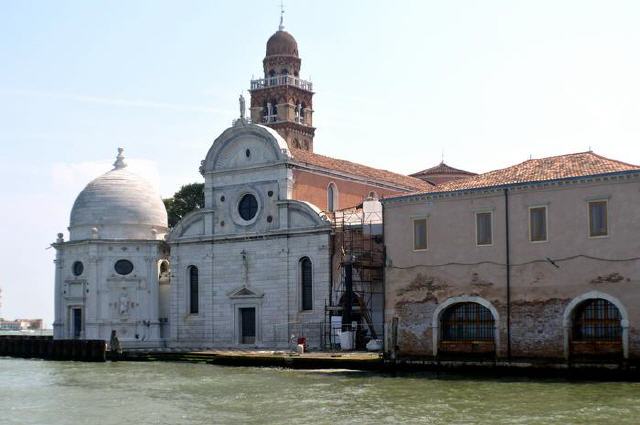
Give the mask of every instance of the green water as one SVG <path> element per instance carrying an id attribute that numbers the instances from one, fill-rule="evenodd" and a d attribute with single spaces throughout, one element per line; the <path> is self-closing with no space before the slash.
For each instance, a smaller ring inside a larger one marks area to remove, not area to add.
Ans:
<path id="1" fill-rule="evenodd" d="M 424 374 L 397 377 L 345 371 L 300 371 L 272 369 L 219 367 L 208 365 L 161 363 L 111 363 L 97 364 L 10 359 L 0 358 L 0 424 L 45 424 L 49 425 L 74 424 L 368 424 L 376 423 L 393 424 L 610 424 L 640 424 L 640 383 L 585 382 L 472 379 L 455 378 L 437 379 Z"/>

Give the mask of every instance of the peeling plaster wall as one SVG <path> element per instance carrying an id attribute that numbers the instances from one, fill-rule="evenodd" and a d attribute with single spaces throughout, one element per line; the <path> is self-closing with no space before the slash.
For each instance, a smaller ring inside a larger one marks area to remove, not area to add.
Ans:
<path id="1" fill-rule="evenodd" d="M 509 194 L 511 272 L 511 348 L 513 357 L 544 358 L 562 358 L 564 354 L 565 334 L 563 318 L 566 307 L 575 298 L 591 291 L 598 291 L 619 299 L 629 315 L 629 357 L 640 357 L 640 261 L 607 261 L 591 258 L 626 259 L 640 256 L 640 184 L 637 177 L 618 180 L 583 181 L 572 184 L 510 189 Z M 433 354 L 432 319 L 437 306 L 451 297 L 464 296 L 482 297 L 494 306 L 500 316 L 498 358 L 507 356 L 507 303 L 504 194 L 502 190 L 495 192 L 479 192 L 439 199 L 402 199 L 385 201 L 385 239 L 387 252 L 385 321 L 389 323 L 394 316 L 399 318 L 398 342 L 401 354 L 429 356 Z M 609 236 L 604 238 L 588 238 L 587 202 L 596 199 L 608 199 Z M 530 243 L 528 232 L 528 208 L 544 204 L 548 209 L 548 242 Z M 475 212 L 493 212 L 493 246 L 475 246 Z M 427 251 L 414 251 L 412 241 L 412 218 L 427 217 L 428 247 Z M 558 267 L 547 261 L 547 257 L 553 259 Z"/>

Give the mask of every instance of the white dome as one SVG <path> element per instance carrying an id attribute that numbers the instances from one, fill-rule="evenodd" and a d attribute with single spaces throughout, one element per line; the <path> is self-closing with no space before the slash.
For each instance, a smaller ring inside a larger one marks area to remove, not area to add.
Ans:
<path id="1" fill-rule="evenodd" d="M 164 204 L 160 196 L 152 186 L 144 179 L 128 171 L 123 160 L 122 149 L 119 149 L 119 153 L 113 169 L 89 183 L 77 197 L 72 208 L 70 219 L 70 240 L 95 239 L 160 239 L 166 234 L 168 225 L 167 214 Z"/>

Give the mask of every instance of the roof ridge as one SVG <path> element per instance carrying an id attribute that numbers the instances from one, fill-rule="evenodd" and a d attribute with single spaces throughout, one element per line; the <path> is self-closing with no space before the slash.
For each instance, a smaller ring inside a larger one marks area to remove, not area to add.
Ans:
<path id="1" fill-rule="evenodd" d="M 429 172 L 437 170 L 440 168 L 444 168 L 461 174 L 465 174 L 471 176 L 478 175 L 476 173 L 458 168 L 452 166 L 448 164 L 443 161 L 433 166 L 419 171 L 414 173 L 409 174 L 409 176 L 415 176 Z"/>
<path id="2" fill-rule="evenodd" d="M 380 172 L 388 174 L 399 179 L 405 180 L 405 182 L 394 181 L 389 179 L 384 178 L 384 176 L 368 176 L 360 175 L 361 177 L 365 177 L 376 180 L 379 180 L 403 186 L 412 189 L 426 188 L 430 184 L 418 178 L 381 168 L 377 168 L 367 165 L 339 158 L 329 156 L 297 148 L 289 148 L 295 161 L 306 162 L 303 157 L 306 155 L 318 157 L 331 161 L 338 161 L 344 164 L 348 164 L 366 171 Z M 343 172 L 348 174 L 359 175 L 351 171 L 347 170 L 340 170 Z M 318 164 L 313 164 L 322 167 L 331 168 L 326 165 Z"/>
<path id="3" fill-rule="evenodd" d="M 618 163 L 623 165 L 632 167 L 636 167 L 640 169 L 640 165 L 629 163 L 622 161 L 614 159 L 612 159 L 596 153 L 592 151 L 587 152 L 599 158 Z"/>

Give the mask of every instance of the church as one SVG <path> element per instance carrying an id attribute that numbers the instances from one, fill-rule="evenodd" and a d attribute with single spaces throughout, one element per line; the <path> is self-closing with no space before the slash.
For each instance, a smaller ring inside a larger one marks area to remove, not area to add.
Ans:
<path id="1" fill-rule="evenodd" d="M 327 331 L 327 324 L 343 321 L 368 328 L 369 338 L 382 334 L 383 308 L 381 218 L 381 198 L 429 190 L 436 183 L 465 177 L 472 174 L 443 165 L 408 176 L 314 153 L 313 84 L 301 78 L 301 61 L 296 40 L 281 24 L 278 30 L 268 39 L 263 64 L 264 77 L 250 81 L 250 116 L 245 116 L 244 98 L 240 99 L 240 117 L 214 141 L 198 168 L 204 179 L 205 206 L 186 215 L 174 228 L 168 228 L 166 210 L 160 197 L 148 183 L 128 170 L 122 148 L 119 152 L 112 170 L 90 182 L 77 198 L 71 211 L 68 241 L 60 233 L 55 243 L 55 311 L 54 334 L 56 339 L 103 339 L 107 342 L 114 331 L 124 347 L 286 347 L 301 340 L 311 348 L 326 348 L 336 336 Z M 371 252 L 378 254 L 379 261 L 373 266 Z"/>

